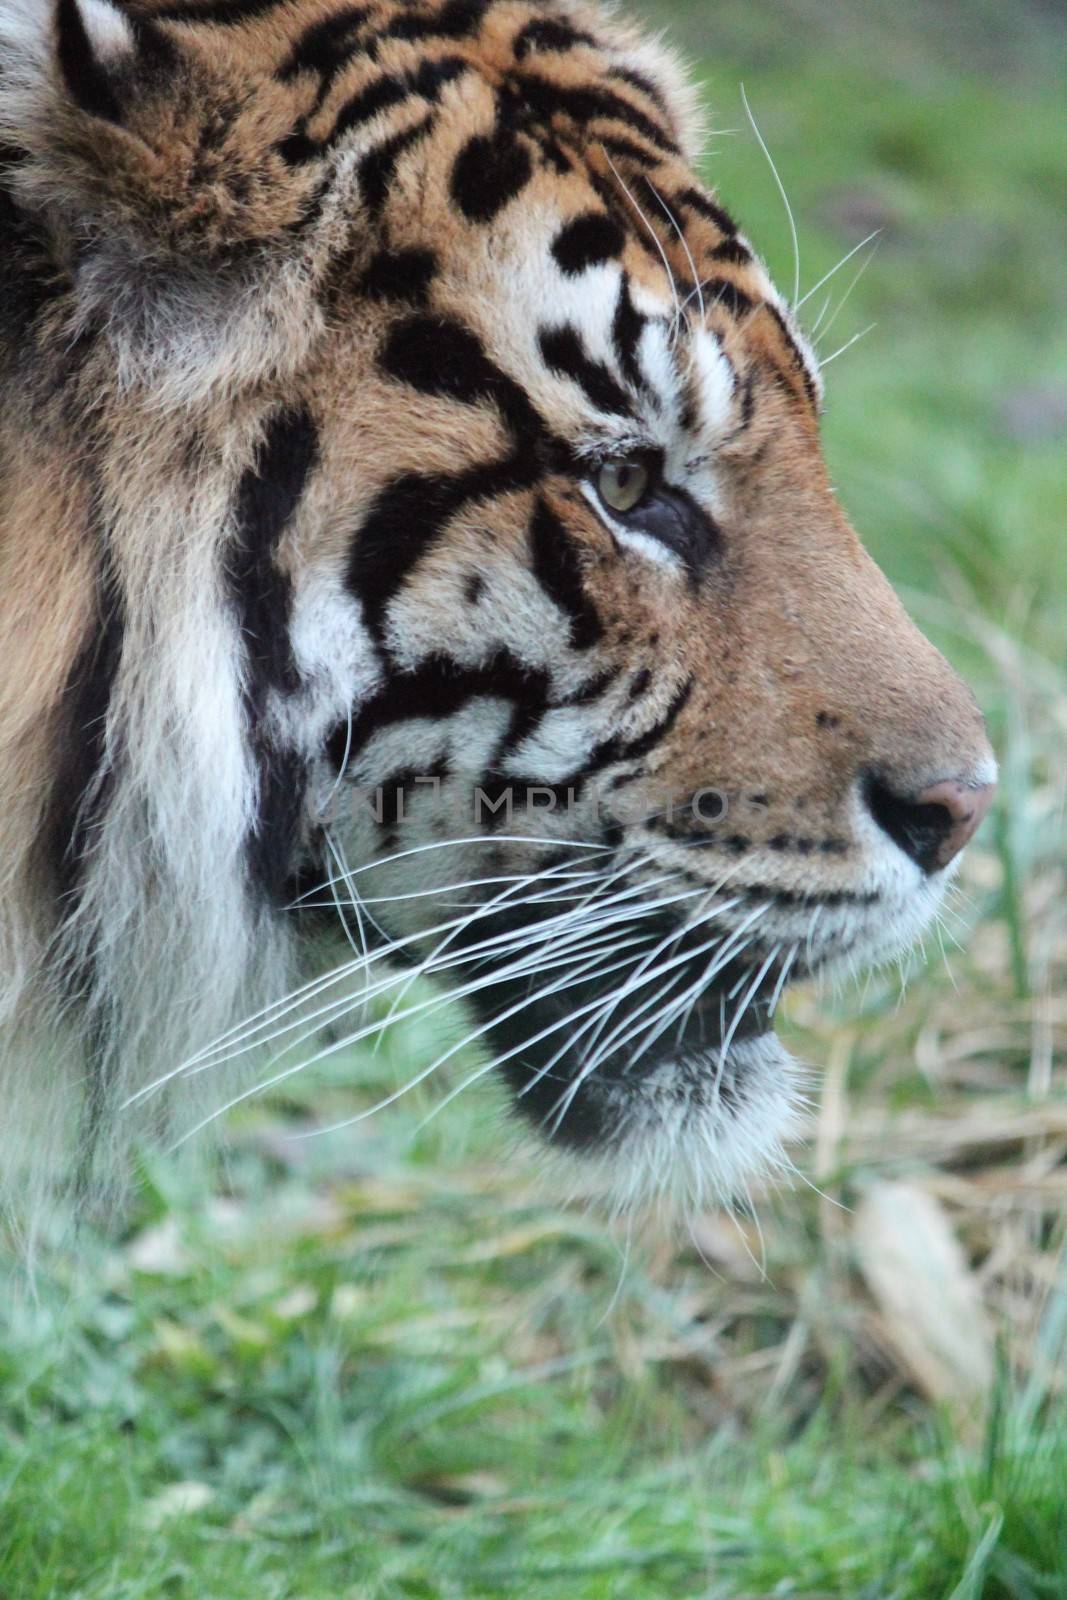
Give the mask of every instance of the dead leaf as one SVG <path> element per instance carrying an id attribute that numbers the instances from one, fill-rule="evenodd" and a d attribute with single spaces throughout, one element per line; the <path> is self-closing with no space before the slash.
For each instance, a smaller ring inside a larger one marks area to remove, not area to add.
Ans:
<path id="1" fill-rule="evenodd" d="M 929 1193 L 909 1183 L 882 1181 L 868 1188 L 854 1214 L 853 1241 L 857 1262 L 880 1312 L 888 1340 L 910 1375 L 929 1396 L 937 1401 L 962 1402 L 981 1400 L 989 1390 L 993 1375 L 992 1339 L 979 1290 L 942 1205 Z"/>

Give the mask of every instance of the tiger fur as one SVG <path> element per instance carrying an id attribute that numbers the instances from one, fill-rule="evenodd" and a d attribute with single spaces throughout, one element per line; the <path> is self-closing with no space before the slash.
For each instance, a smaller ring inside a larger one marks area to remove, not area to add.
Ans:
<path id="1" fill-rule="evenodd" d="M 624 1193 L 729 1191 L 773 1154 L 792 1117 L 795 1079 L 770 1015 L 787 980 L 891 957 L 924 928 L 989 797 L 995 769 L 973 698 L 907 618 L 836 504 L 819 451 L 820 380 L 814 355 L 750 245 L 694 169 L 701 142 L 696 97 L 670 53 L 611 12 L 567 0 L 3 0 L 0 28 L 0 653 L 1 1170 L 17 1209 L 31 1191 L 100 1193 L 126 1169 L 131 1138 L 174 1136 L 224 1100 L 216 1067 L 266 1044 L 312 1054 L 320 1024 L 346 1038 L 366 974 L 393 953 L 465 991 L 517 1107 L 555 1145 L 582 1151 Z"/>

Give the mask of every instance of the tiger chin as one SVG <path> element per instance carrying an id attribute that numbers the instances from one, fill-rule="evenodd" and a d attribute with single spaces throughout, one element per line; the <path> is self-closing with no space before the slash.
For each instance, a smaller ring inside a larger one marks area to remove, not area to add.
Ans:
<path id="1" fill-rule="evenodd" d="M 887 959 L 921 932 L 991 799 L 996 770 L 974 699 L 906 616 L 844 517 L 819 452 L 819 364 L 752 246 L 700 175 L 697 99 L 676 60 L 623 19 L 575 0 L 4 0 L 0 8 L 0 654 L 9 667 L 0 697 L 1 1170 L 12 1204 L 67 1184 L 81 1205 L 127 1170 L 131 1139 L 174 1136 L 241 1092 L 382 1025 L 355 1012 L 361 993 L 398 1006 L 397 960 L 461 1000 L 521 1119 L 642 1203 L 657 1189 L 733 1194 L 776 1149 L 793 1114 L 795 1072 L 772 1032 L 775 1007 L 794 980 Z"/>

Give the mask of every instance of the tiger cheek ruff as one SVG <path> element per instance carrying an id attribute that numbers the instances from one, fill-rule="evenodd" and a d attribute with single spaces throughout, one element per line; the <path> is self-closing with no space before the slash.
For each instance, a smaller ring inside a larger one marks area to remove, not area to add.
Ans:
<path id="1" fill-rule="evenodd" d="M 181 1136 L 243 1088 L 369 1032 L 358 1005 L 365 988 L 394 997 L 398 960 L 467 1003 L 471 1034 L 528 1128 L 599 1175 L 620 1203 L 730 1193 L 774 1159 L 795 1112 L 795 1070 L 772 1030 L 775 1006 L 794 979 L 892 958 L 926 926 L 991 796 L 995 768 L 973 698 L 908 618 L 843 517 L 819 454 L 820 376 L 811 350 L 745 237 L 692 168 L 700 150 L 695 95 L 673 57 L 626 22 L 579 2 L 518 0 L 2 0 L 0 7 L 0 354 L 0 637 L 8 673 L 0 703 L 3 1179 L 16 1203 L 72 1185 L 80 1201 L 121 1186 L 131 1138 Z"/>

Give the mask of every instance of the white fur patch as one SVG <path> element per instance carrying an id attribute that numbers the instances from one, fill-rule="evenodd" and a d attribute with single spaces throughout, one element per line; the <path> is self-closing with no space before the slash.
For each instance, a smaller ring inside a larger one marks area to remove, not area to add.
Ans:
<path id="1" fill-rule="evenodd" d="M 713 440 L 721 437 L 731 417 L 734 394 L 734 378 L 732 370 L 715 335 L 706 328 L 700 327 L 694 329 L 688 346 L 692 367 L 698 378 L 703 427 Z"/>
<path id="2" fill-rule="evenodd" d="M 605 1093 L 606 1104 L 615 1114 L 616 1134 L 604 1151 L 573 1156 L 552 1148 L 547 1158 L 572 1198 L 596 1198 L 620 1214 L 661 1210 L 671 1216 L 690 1217 L 716 1205 L 730 1205 L 747 1196 L 751 1184 L 772 1178 L 786 1169 L 785 1144 L 800 1132 L 805 1074 L 773 1034 L 733 1044 L 724 1070 L 713 1051 L 703 1061 L 666 1062 L 642 1079 L 628 1080 Z M 720 1072 L 730 1086 L 729 1101 L 716 1088 Z"/>
<path id="3" fill-rule="evenodd" d="M 106 65 L 118 63 L 122 57 L 132 54 L 135 48 L 135 40 L 128 20 L 107 0 L 75 0 L 90 42 L 99 60 Z"/>

